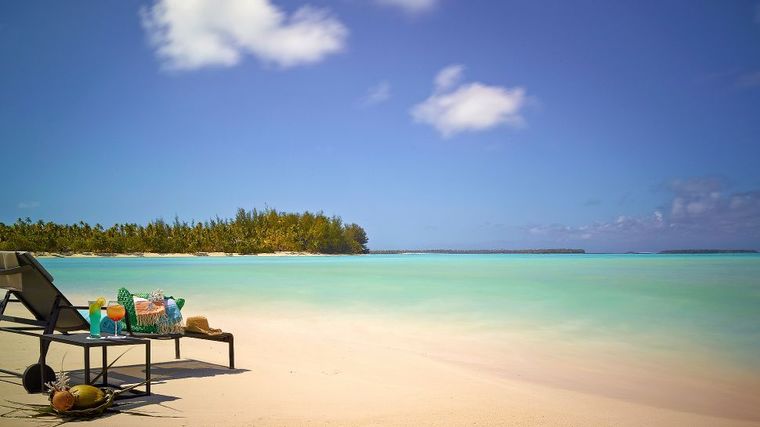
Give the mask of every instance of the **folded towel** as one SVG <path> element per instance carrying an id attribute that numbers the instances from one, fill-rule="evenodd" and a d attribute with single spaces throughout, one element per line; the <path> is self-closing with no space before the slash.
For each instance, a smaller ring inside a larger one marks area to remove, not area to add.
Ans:
<path id="1" fill-rule="evenodd" d="M 22 273 L 15 273 L 17 274 L 4 275 L 0 275 L 0 288 L 17 291 L 22 291 Z M 2 251 L 4 252 L 0 252 L 0 269 L 4 270 L 19 267 L 18 259 L 15 252 Z"/>
<path id="2" fill-rule="evenodd" d="M 165 308 L 166 314 L 170 323 L 182 322 L 182 315 L 179 307 L 177 303 L 174 299 L 168 298 L 165 301 Z"/>
<path id="3" fill-rule="evenodd" d="M 182 316 L 176 301 L 170 298 L 166 298 L 164 301 L 165 307 L 165 315 L 161 317 L 157 323 L 158 332 L 164 334 L 169 334 L 182 333 L 183 329 L 182 324 Z"/>
<path id="4" fill-rule="evenodd" d="M 133 297 L 137 321 L 137 324 L 142 326 L 155 325 L 158 321 L 165 313 L 164 301 L 151 301 L 145 298 L 134 296 Z"/>
<path id="5" fill-rule="evenodd" d="M 116 322 L 116 324 L 110 319 L 107 316 L 101 319 L 100 327 L 101 333 L 114 335 L 114 333 L 118 334 L 122 333 L 124 329 L 124 325 L 122 321 Z M 116 326 L 118 332 L 114 332 Z"/>

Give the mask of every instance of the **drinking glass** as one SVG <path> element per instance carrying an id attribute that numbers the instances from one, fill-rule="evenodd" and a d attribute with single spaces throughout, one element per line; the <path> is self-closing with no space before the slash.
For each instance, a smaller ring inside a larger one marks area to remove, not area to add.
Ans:
<path id="1" fill-rule="evenodd" d="M 118 323 L 126 314 L 124 306 L 123 306 L 116 301 L 109 301 L 108 303 L 106 312 L 109 319 L 111 319 L 114 323 L 114 338 L 118 336 Z"/>
<path id="2" fill-rule="evenodd" d="M 101 305 L 100 301 L 88 301 L 89 314 L 90 326 L 90 338 L 96 339 L 101 338 L 101 331 L 100 327 L 101 317 Z"/>

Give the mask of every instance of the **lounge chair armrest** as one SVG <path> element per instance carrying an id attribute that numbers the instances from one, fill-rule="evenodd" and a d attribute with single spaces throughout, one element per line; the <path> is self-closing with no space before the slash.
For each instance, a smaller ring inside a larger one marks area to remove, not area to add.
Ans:
<path id="1" fill-rule="evenodd" d="M 88 306 L 84 306 L 66 305 L 59 305 L 59 308 L 62 309 L 82 310 L 88 310 L 89 308 Z"/>
<path id="2" fill-rule="evenodd" d="M 9 275 L 23 273 L 23 272 L 32 270 L 32 267 L 29 265 L 21 265 L 23 266 L 14 267 L 7 269 L 0 269 L 0 276 L 5 275 Z"/>

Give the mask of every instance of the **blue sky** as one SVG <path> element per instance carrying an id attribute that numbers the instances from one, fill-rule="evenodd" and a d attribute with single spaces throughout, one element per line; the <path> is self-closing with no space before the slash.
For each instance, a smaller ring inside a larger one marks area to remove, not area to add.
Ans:
<path id="1" fill-rule="evenodd" d="M 337 1 L 226 0 L 222 1 L 141 1 L 1 2 L 0 10 L 0 127 L 5 183 L 0 208 L 0 221 L 11 222 L 20 217 L 66 222 L 145 222 L 160 217 L 202 220 L 232 216 L 236 208 L 271 207 L 286 211 L 321 210 L 366 227 L 372 248 L 482 248 L 579 247 L 597 251 L 655 250 L 678 247 L 760 247 L 760 3 L 753 1 L 574 1 L 341 0 Z"/>

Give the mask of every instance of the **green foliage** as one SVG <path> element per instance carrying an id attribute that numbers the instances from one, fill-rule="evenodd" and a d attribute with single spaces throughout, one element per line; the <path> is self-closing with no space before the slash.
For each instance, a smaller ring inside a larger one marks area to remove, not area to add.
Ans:
<path id="1" fill-rule="evenodd" d="M 271 209 L 247 211 L 240 208 L 233 219 L 216 218 L 204 223 L 187 223 L 175 217 L 171 225 L 160 218 L 144 226 L 136 224 L 116 224 L 106 229 L 98 223 L 93 227 L 83 222 L 72 224 L 58 224 L 43 221 L 33 222 L 30 218 L 19 219 L 12 225 L 0 224 L 0 250 L 23 250 L 37 252 L 76 253 L 88 252 L 97 253 L 138 253 L 142 252 L 177 253 L 220 252 L 250 254 L 280 251 L 291 251 L 336 254 L 349 254 L 368 253 L 366 232 L 356 224 L 344 225 L 339 217 L 328 217 L 321 213 L 285 213 Z"/>

